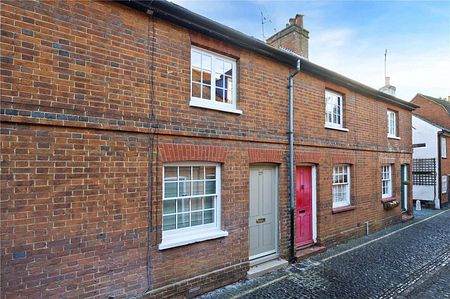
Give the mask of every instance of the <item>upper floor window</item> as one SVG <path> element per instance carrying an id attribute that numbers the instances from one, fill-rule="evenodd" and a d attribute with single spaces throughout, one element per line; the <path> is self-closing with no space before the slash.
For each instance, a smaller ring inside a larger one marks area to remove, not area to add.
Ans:
<path id="1" fill-rule="evenodd" d="M 385 165 L 383 166 L 382 167 L 382 198 L 387 198 L 392 197 L 392 166 L 390 165 Z"/>
<path id="2" fill-rule="evenodd" d="M 325 126 L 335 128 L 343 128 L 343 99 L 342 95 L 326 90 L 325 93 Z"/>
<path id="3" fill-rule="evenodd" d="M 336 208 L 350 205 L 350 165 L 338 165 L 333 168 L 332 188 L 333 202 L 333 208 Z"/>
<path id="4" fill-rule="evenodd" d="M 441 156 L 442 158 L 446 158 L 446 139 L 445 137 L 441 137 Z"/>
<path id="5" fill-rule="evenodd" d="M 389 137 L 398 137 L 397 124 L 397 113 L 393 111 L 389 110 L 387 112 L 388 136 Z"/>
<path id="6" fill-rule="evenodd" d="M 215 109 L 230 112 L 243 113 L 236 108 L 236 61 L 218 54 L 208 51 L 193 47 L 191 50 L 191 98 L 190 105 L 199 107 Z"/>

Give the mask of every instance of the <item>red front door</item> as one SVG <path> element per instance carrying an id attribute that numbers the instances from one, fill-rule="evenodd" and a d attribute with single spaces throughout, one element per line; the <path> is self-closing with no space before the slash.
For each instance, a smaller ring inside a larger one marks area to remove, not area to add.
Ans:
<path id="1" fill-rule="evenodd" d="M 313 243 L 312 230 L 312 171 L 312 167 L 308 166 L 302 166 L 296 168 L 296 236 L 297 246 L 304 246 Z"/>

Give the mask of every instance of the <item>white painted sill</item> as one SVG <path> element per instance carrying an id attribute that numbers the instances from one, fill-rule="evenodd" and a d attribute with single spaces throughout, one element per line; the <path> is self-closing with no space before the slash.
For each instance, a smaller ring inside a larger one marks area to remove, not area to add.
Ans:
<path id="1" fill-rule="evenodd" d="M 329 125 L 325 125 L 324 128 L 329 129 L 341 131 L 346 132 L 350 131 L 348 130 L 350 129 L 344 128 L 334 127 Z"/>
<path id="2" fill-rule="evenodd" d="M 387 137 L 390 139 L 400 140 L 401 138 L 400 137 L 388 135 Z"/>
<path id="3" fill-rule="evenodd" d="M 236 109 L 230 105 L 230 107 L 219 105 L 214 105 L 210 103 L 207 103 L 206 101 L 194 99 L 191 99 L 189 105 L 193 107 L 197 107 L 220 111 L 225 112 L 237 114 L 241 114 L 244 113 L 240 110 Z"/>
<path id="4" fill-rule="evenodd" d="M 172 235 L 169 237 L 164 237 L 161 243 L 159 244 L 158 249 L 161 250 L 182 246 L 195 243 L 219 238 L 228 236 L 228 231 L 223 231 L 219 229 L 215 229 L 213 230 L 206 230 L 200 231 L 193 233 L 185 233 L 177 235 Z"/>

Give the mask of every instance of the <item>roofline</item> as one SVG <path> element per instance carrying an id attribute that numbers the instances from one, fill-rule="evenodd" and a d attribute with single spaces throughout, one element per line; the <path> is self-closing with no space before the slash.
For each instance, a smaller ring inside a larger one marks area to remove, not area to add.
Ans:
<path id="1" fill-rule="evenodd" d="M 114 0 L 116 1 L 143 12 L 146 13 L 150 10 L 157 16 L 184 27 L 222 41 L 230 43 L 240 47 L 270 58 L 296 69 L 298 59 L 301 59 L 302 70 L 310 74 L 327 80 L 362 94 L 374 97 L 378 99 L 401 107 L 409 110 L 413 110 L 420 107 L 414 104 L 384 93 L 341 75 L 330 70 L 324 68 L 296 55 L 276 48 L 269 45 L 262 41 L 200 15 L 193 12 L 179 5 L 163 0 L 155 0 L 151 1 L 139 0 Z"/>
<path id="2" fill-rule="evenodd" d="M 426 95 L 425 95 L 421 93 L 417 93 L 416 97 L 417 96 L 420 96 L 425 99 L 433 103 L 438 105 L 445 110 L 445 111 L 450 117 L 450 112 L 443 104 L 438 101 L 439 99 Z M 443 101 L 445 101 L 444 99 Z"/>
<path id="3" fill-rule="evenodd" d="M 448 129 L 440 125 L 435 123 L 424 117 L 413 113 L 413 117 L 416 117 L 421 120 L 428 123 L 428 124 L 432 125 L 441 130 L 447 133 L 450 133 L 450 129 Z"/>

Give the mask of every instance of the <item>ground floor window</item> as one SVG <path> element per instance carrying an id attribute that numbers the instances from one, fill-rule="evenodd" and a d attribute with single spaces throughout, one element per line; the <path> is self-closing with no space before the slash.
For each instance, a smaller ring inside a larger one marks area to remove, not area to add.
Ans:
<path id="1" fill-rule="evenodd" d="M 336 208 L 350 205 L 350 165 L 338 165 L 333 168 L 332 196 L 333 198 L 333 208 Z"/>
<path id="2" fill-rule="evenodd" d="M 392 197 L 392 166 L 390 165 L 383 165 L 382 168 L 382 198 L 385 198 Z"/>
<path id="3" fill-rule="evenodd" d="M 202 165 L 172 165 L 164 166 L 163 208 L 163 231 L 168 231 L 207 225 L 215 225 L 217 221 L 216 217 L 218 205 L 217 207 L 220 183 L 217 179 L 220 167 L 216 165 Z"/>

